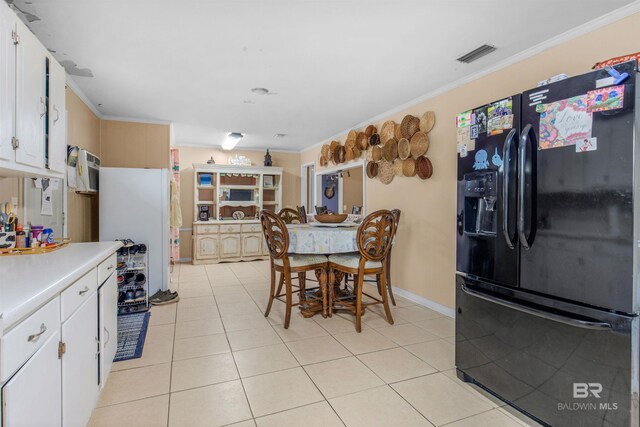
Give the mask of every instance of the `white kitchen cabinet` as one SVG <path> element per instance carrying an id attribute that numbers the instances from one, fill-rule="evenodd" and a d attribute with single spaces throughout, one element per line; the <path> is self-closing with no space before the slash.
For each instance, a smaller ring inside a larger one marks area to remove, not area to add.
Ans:
<path id="1" fill-rule="evenodd" d="M 58 328 L 49 337 L 47 341 L 5 385 L 2 389 L 2 427 L 50 426 L 52 427 L 61 426 L 61 365 L 58 356 L 58 348 L 60 337 Z"/>
<path id="2" fill-rule="evenodd" d="M 17 64 L 16 69 L 16 123 L 15 136 L 18 142 L 18 146 L 15 150 L 15 162 L 24 165 L 35 167 L 40 169 L 44 169 L 44 149 L 45 145 L 44 130 L 44 119 L 46 112 L 46 104 L 44 88 L 46 75 L 45 70 L 47 52 L 34 35 L 21 21 L 16 23 L 19 40 L 16 53 Z"/>
<path id="3" fill-rule="evenodd" d="M 220 258 L 232 258 L 239 257 L 241 253 L 240 246 L 241 248 L 240 236 L 237 234 L 226 234 L 228 235 L 220 234 Z"/>
<path id="4" fill-rule="evenodd" d="M 65 346 L 65 352 L 62 356 L 62 393 L 64 397 L 62 403 L 62 423 L 66 427 L 86 426 L 99 396 L 99 361 L 100 343 L 98 333 L 98 303 L 96 291 L 62 324 L 62 340 Z"/>
<path id="5" fill-rule="evenodd" d="M 48 116 L 49 124 L 48 147 L 48 169 L 57 172 L 64 173 L 66 169 L 66 154 L 67 148 L 66 135 L 67 131 L 66 124 L 66 74 L 64 69 L 54 58 L 49 57 L 49 97 Z"/>
<path id="6" fill-rule="evenodd" d="M 242 256 L 261 256 L 261 242 L 263 238 L 263 235 L 259 233 L 242 233 Z"/>
<path id="7" fill-rule="evenodd" d="M 13 38 L 16 24 L 16 17 L 5 4 L 0 4 L 0 159 L 9 160 L 13 158 L 12 138 L 14 134 L 15 102 L 15 53 L 16 51 Z"/>
<path id="8" fill-rule="evenodd" d="M 218 235 L 216 234 L 214 235 L 200 235 L 196 237 L 196 254 L 197 258 L 201 259 L 205 259 L 218 258 Z"/>
<path id="9" fill-rule="evenodd" d="M 112 274 L 99 289 L 100 319 L 100 342 L 102 347 L 102 351 L 100 357 L 100 383 L 101 389 L 105 385 L 107 377 L 111 369 L 117 348 L 117 308 L 118 290 L 116 274 Z"/>

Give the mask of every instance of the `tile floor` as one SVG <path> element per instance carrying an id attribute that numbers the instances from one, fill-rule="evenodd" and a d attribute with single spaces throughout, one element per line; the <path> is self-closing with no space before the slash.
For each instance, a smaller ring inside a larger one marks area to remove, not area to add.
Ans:
<path id="1" fill-rule="evenodd" d="M 269 262 L 255 262 L 197 266 L 182 264 L 175 267 L 172 277 L 172 289 L 178 289 L 182 300 L 176 304 L 153 308 L 142 358 L 116 363 L 91 418 L 90 426 L 300 426 L 449 426 L 453 427 L 488 426 L 528 426 L 532 422 L 476 388 L 457 380 L 454 367 L 454 321 L 399 297 L 393 310 L 395 325 L 391 326 L 385 321 L 380 305 L 365 314 L 362 334 L 355 333 L 353 318 L 347 314 L 339 314 L 330 319 L 319 316 L 305 320 L 295 308 L 289 329 L 284 330 L 284 304 L 275 301 L 269 318 L 264 317 L 269 285 Z"/>

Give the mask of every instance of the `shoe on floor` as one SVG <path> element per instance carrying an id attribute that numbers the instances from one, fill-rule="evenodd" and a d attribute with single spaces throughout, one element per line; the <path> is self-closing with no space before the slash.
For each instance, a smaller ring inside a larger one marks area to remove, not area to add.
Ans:
<path id="1" fill-rule="evenodd" d="M 177 292 L 165 291 L 159 291 L 148 301 L 153 305 L 162 305 L 174 303 L 179 301 L 179 297 Z"/>

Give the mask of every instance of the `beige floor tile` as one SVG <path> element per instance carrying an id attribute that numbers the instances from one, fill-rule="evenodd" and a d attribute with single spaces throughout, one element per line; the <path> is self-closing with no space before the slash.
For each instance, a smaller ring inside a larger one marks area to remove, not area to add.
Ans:
<path id="1" fill-rule="evenodd" d="M 214 304 L 213 306 L 204 306 L 187 308 L 179 307 L 177 314 L 176 321 L 178 322 L 182 322 L 198 320 L 219 318 L 220 316 L 217 308 Z"/>
<path id="2" fill-rule="evenodd" d="M 436 340 L 413 345 L 405 346 L 406 349 L 440 371 L 443 371 L 451 369 L 455 367 L 455 345 L 445 340 Z"/>
<path id="3" fill-rule="evenodd" d="M 178 308 L 189 308 L 205 306 L 216 306 L 216 301 L 212 295 L 207 295 L 207 296 L 188 298 L 182 298 L 178 303 Z"/>
<path id="4" fill-rule="evenodd" d="M 102 427 L 125 426 L 135 427 L 166 426 L 168 418 L 169 402 L 169 395 L 158 396 L 135 401 L 104 407 L 99 407 L 94 410 L 88 425 L 90 427 Z"/>
<path id="5" fill-rule="evenodd" d="M 255 303 L 251 300 L 249 301 L 234 303 L 219 303 L 218 308 L 222 317 L 227 316 L 232 316 L 246 314 L 256 313 L 260 313 L 261 311 Z"/>
<path id="6" fill-rule="evenodd" d="M 278 345 L 267 346 L 238 351 L 233 352 L 233 356 L 236 362 L 241 377 L 246 377 L 293 368 L 299 366 L 299 364 L 287 347 L 283 344 L 276 344 Z"/>
<path id="7" fill-rule="evenodd" d="M 177 304 L 172 304 L 160 306 L 152 306 L 150 312 L 149 326 L 161 325 L 175 323 L 176 315 Z"/>
<path id="8" fill-rule="evenodd" d="M 406 400 L 432 423 L 439 426 L 490 410 L 492 406 L 485 400 L 457 384 L 445 375 L 441 373 L 437 373 L 394 384 L 391 386 Z"/>
<path id="9" fill-rule="evenodd" d="M 377 328 L 376 331 L 400 345 L 408 345 L 422 342 L 438 340 L 439 338 L 436 336 L 419 327 L 412 324 L 403 324 L 401 325 L 397 325 L 381 328 Z"/>
<path id="10" fill-rule="evenodd" d="M 455 320 L 447 317 L 439 317 L 441 318 L 430 319 L 417 322 L 414 324 L 426 330 L 432 334 L 441 338 L 446 338 L 455 336 Z"/>
<path id="11" fill-rule="evenodd" d="M 349 357 L 342 359 L 335 360 L 304 366 L 305 370 L 326 398 L 328 399 L 384 385 L 384 382 L 362 363 L 361 361 L 354 357 Z"/>
<path id="12" fill-rule="evenodd" d="M 205 282 L 208 283 L 209 279 L 206 274 L 188 274 L 183 276 L 182 272 L 180 277 L 179 280 L 180 285 L 182 288 L 182 285 L 190 283 L 201 283 Z"/>
<path id="13" fill-rule="evenodd" d="M 324 401 L 316 403 L 259 418 L 256 421 L 258 427 L 298 427 L 302 425 L 306 427 L 342 427 L 344 425 L 328 403 Z"/>
<path id="14" fill-rule="evenodd" d="M 331 336 L 319 337 L 298 341 L 288 342 L 287 345 L 293 354 L 301 365 L 308 365 L 312 363 L 326 362 L 327 360 L 342 359 L 340 358 L 351 356 L 350 352 Z"/>
<path id="15" fill-rule="evenodd" d="M 302 368 L 294 368 L 289 370 L 275 372 L 271 373 L 242 379 L 248 399 L 255 417 L 259 417 L 316 402 L 324 400 L 322 396 Z"/>
<path id="16" fill-rule="evenodd" d="M 411 322 L 416 322 L 424 320 L 437 318 L 442 316 L 441 314 L 429 309 L 413 305 L 409 307 L 399 307 L 394 310 L 394 315 L 398 315 L 397 316 Z"/>
<path id="17" fill-rule="evenodd" d="M 251 313 L 249 314 L 224 316 L 222 320 L 225 329 L 227 333 L 237 331 L 259 328 L 271 327 L 269 323 L 262 313 Z"/>
<path id="18" fill-rule="evenodd" d="M 224 333 L 224 330 L 221 319 L 217 318 L 211 318 L 209 319 L 204 319 L 177 323 L 176 326 L 175 339 L 180 339 L 222 333 Z"/>
<path id="19" fill-rule="evenodd" d="M 511 418 L 517 422 L 521 425 L 527 427 L 543 427 L 541 424 L 533 420 L 519 411 L 512 407 L 508 405 L 502 407 L 497 409 L 500 412 Z"/>
<path id="20" fill-rule="evenodd" d="M 374 328 L 379 328 L 388 327 L 393 326 L 387 322 L 386 316 L 382 315 L 382 316 L 375 313 L 367 313 L 362 319 L 364 325 Z M 394 318 L 394 325 L 400 325 L 408 323 L 405 319 L 399 318 Z"/>
<path id="21" fill-rule="evenodd" d="M 239 292 L 237 293 L 222 295 L 217 295 L 216 300 L 219 304 L 223 305 L 239 303 L 254 303 L 254 302 L 250 295 L 246 292 L 242 293 Z"/>
<path id="22" fill-rule="evenodd" d="M 359 354 L 382 350 L 395 347 L 398 347 L 394 342 L 388 339 L 373 329 L 363 330 L 359 333 L 354 331 L 345 333 L 335 334 L 334 337 L 353 354 Z"/>
<path id="23" fill-rule="evenodd" d="M 488 426 L 495 427 L 521 427 L 522 425 L 514 419 L 502 412 L 496 409 L 476 415 L 448 424 L 447 427 L 484 427 Z"/>
<path id="24" fill-rule="evenodd" d="M 174 346 L 174 360 L 180 360 L 210 355 L 231 352 L 225 334 L 215 334 L 213 335 L 209 335 L 197 337 L 181 339 L 176 339 Z"/>
<path id="25" fill-rule="evenodd" d="M 274 301 L 272 309 L 267 319 L 271 325 L 280 325 L 284 324 L 285 320 L 285 305 L 278 301 Z M 300 321 L 304 321 L 305 319 L 302 315 L 297 307 L 292 307 L 291 314 L 290 324 Z"/>
<path id="26" fill-rule="evenodd" d="M 315 321 L 323 328 L 332 335 L 340 333 L 351 332 L 355 331 L 355 319 L 353 316 L 343 317 L 334 313 L 332 317 L 323 318 L 320 314 L 313 317 L 314 322 Z M 364 322 L 361 328 L 364 330 L 368 328 L 368 327 Z M 363 317 L 363 323 L 365 318 L 366 316 Z M 373 320 L 373 316 L 369 318 Z"/>
<path id="27" fill-rule="evenodd" d="M 497 408 L 507 405 L 501 400 L 477 386 L 474 384 L 464 382 L 457 377 L 457 373 L 456 368 L 444 371 L 443 372 L 445 375 L 457 384 L 486 400 L 492 407 Z"/>
<path id="28" fill-rule="evenodd" d="M 403 348 L 395 348 L 371 353 L 363 354 L 358 357 L 365 365 L 379 376 L 383 380 L 387 383 L 391 383 L 406 380 L 412 378 L 437 372 L 438 371 L 426 363 Z"/>
<path id="29" fill-rule="evenodd" d="M 173 340 L 164 340 L 157 342 L 149 342 L 145 341 L 142 356 L 139 358 L 131 359 L 114 363 L 112 367 L 112 371 L 118 371 L 146 366 L 156 365 L 171 362 L 173 351 Z"/>
<path id="30" fill-rule="evenodd" d="M 296 341 L 308 338 L 325 336 L 329 335 L 328 332 L 311 319 L 303 319 L 302 321 L 290 322 L 289 328 L 285 330 L 284 325 L 278 325 L 274 326 L 275 330 L 284 342 Z"/>
<path id="31" fill-rule="evenodd" d="M 203 426 L 221 426 L 250 419 L 252 416 L 240 381 L 232 381 L 175 393 L 171 394 L 169 426 L 183 426 L 188 427 Z"/>
<path id="32" fill-rule="evenodd" d="M 409 300 L 405 298 L 395 295 L 396 304 L 395 307 L 408 307 L 416 305 L 416 304 Z"/>
<path id="33" fill-rule="evenodd" d="M 239 279 L 235 276 L 231 277 L 227 277 L 223 276 L 224 277 L 211 277 L 210 280 L 211 287 L 215 289 L 217 287 L 227 287 L 232 286 L 241 287 L 242 285 Z"/>
<path id="34" fill-rule="evenodd" d="M 241 294 L 247 294 L 248 292 L 241 286 L 219 286 L 217 287 L 213 287 L 212 289 L 215 297 L 216 296 L 226 295 Z"/>
<path id="35" fill-rule="evenodd" d="M 181 285 L 179 293 L 181 300 L 183 299 L 196 298 L 206 296 L 212 296 L 213 294 L 211 288 L 204 288 L 206 287 L 199 288 L 183 289 Z"/>
<path id="36" fill-rule="evenodd" d="M 161 395 L 169 393 L 169 389 L 171 365 L 169 362 L 165 364 L 157 365 L 132 369 L 124 371 L 111 372 L 106 383 L 105 387 L 102 392 L 97 407 L 117 404 L 139 399 Z"/>
<path id="37" fill-rule="evenodd" d="M 183 360 L 173 362 L 171 381 L 171 392 L 179 391 L 228 381 L 238 379 L 239 377 L 234 360 L 230 352 L 222 354 L 208 356 Z"/>
<path id="38" fill-rule="evenodd" d="M 162 325 L 148 326 L 145 341 L 145 346 L 148 344 L 154 344 L 168 342 L 174 340 L 175 324 L 166 324 Z"/>
<path id="39" fill-rule="evenodd" d="M 249 420 L 241 422 L 228 425 L 227 427 L 256 427 L 256 424 L 254 420 L 252 419 L 250 420 Z"/>
<path id="40" fill-rule="evenodd" d="M 332 399 L 328 401 L 345 424 L 350 427 L 385 427 L 394 426 L 411 427 L 416 426 L 433 427 L 428 421 L 388 386 L 370 389 L 353 394 Z"/>
<path id="41" fill-rule="evenodd" d="M 233 351 L 237 351 L 252 348 L 283 343 L 283 342 L 271 326 L 268 327 L 237 331 L 227 333 L 230 345 Z"/>
<path id="42" fill-rule="evenodd" d="M 210 287 L 209 280 L 206 278 L 202 280 L 192 281 L 186 281 L 182 280 L 178 283 L 180 283 L 180 288 L 181 290 L 192 289 L 199 289 L 203 288 L 210 289 Z"/>

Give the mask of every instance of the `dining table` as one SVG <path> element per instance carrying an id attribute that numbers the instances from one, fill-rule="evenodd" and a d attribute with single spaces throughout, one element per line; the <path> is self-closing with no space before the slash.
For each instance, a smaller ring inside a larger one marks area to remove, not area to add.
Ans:
<path id="1" fill-rule="evenodd" d="M 289 246 L 288 253 L 293 254 L 311 254 L 328 256 L 334 254 L 359 252 L 357 238 L 359 224 L 355 222 L 347 222 L 336 224 L 313 222 L 304 224 L 288 224 Z M 327 286 L 328 272 L 319 269 L 315 271 L 319 286 L 319 290 L 300 292 L 300 307 L 303 317 L 310 317 L 321 312 L 326 318 L 328 306 L 318 301 L 324 301 L 321 293 Z M 334 310 L 340 309 L 339 300 L 354 298 L 353 294 L 346 285 L 342 287 L 344 277 L 343 273 L 336 272 L 335 279 L 333 284 L 335 301 L 328 301 L 328 304 L 334 304 Z"/>

